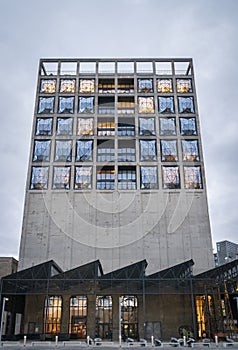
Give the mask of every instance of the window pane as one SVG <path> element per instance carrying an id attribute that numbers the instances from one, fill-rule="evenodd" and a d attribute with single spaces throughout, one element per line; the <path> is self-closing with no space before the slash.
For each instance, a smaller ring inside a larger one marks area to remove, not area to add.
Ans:
<path id="1" fill-rule="evenodd" d="M 118 189 L 125 190 L 132 190 L 136 189 L 136 168 L 134 167 L 119 167 L 118 170 Z"/>
<path id="2" fill-rule="evenodd" d="M 76 83 L 75 79 L 61 79 L 60 82 L 60 92 L 67 93 L 74 93 L 75 91 L 75 87 Z"/>
<path id="3" fill-rule="evenodd" d="M 146 93 L 153 92 L 153 79 L 138 79 L 138 92 L 144 92 Z"/>
<path id="4" fill-rule="evenodd" d="M 160 97 L 158 98 L 159 108 L 159 113 L 174 113 L 174 102 L 173 97 Z"/>
<path id="5" fill-rule="evenodd" d="M 73 127 L 73 119 L 71 118 L 57 118 L 57 135 L 72 135 Z"/>
<path id="6" fill-rule="evenodd" d="M 98 168 L 97 171 L 97 189 L 102 190 L 110 190 L 114 189 L 115 185 L 114 183 L 115 179 L 115 171 L 113 167 L 105 167 L 101 168 Z"/>
<path id="7" fill-rule="evenodd" d="M 77 134 L 80 135 L 93 135 L 94 131 L 94 127 L 93 118 L 78 118 L 78 127 Z"/>
<path id="8" fill-rule="evenodd" d="M 43 162 L 44 161 L 49 161 L 50 159 L 50 149 L 51 141 L 49 140 L 44 140 L 40 141 L 35 141 L 34 144 L 34 148 L 33 161 Z"/>
<path id="9" fill-rule="evenodd" d="M 36 128 L 35 135 L 40 136 L 51 135 L 52 133 L 52 118 L 37 118 L 36 124 Z"/>
<path id="10" fill-rule="evenodd" d="M 74 97 L 59 97 L 59 102 L 58 113 L 74 113 Z"/>
<path id="11" fill-rule="evenodd" d="M 170 136 L 175 135 L 176 135 L 176 129 L 175 118 L 160 118 L 160 135 Z"/>
<path id="12" fill-rule="evenodd" d="M 195 118 L 180 118 L 180 131 L 182 136 L 190 136 L 197 135 L 196 121 Z"/>
<path id="13" fill-rule="evenodd" d="M 139 113 L 154 113 L 154 98 L 152 97 L 139 97 L 138 100 L 138 105 Z"/>
<path id="14" fill-rule="evenodd" d="M 67 140 L 56 140 L 55 149 L 55 161 L 59 161 L 66 162 L 73 160 L 71 158 L 71 154 L 72 142 Z"/>
<path id="15" fill-rule="evenodd" d="M 110 162 L 115 160 L 115 156 L 114 141 L 110 140 L 101 141 L 98 141 L 97 152 L 97 158 L 98 162 Z"/>
<path id="16" fill-rule="evenodd" d="M 41 114 L 52 114 L 54 111 L 54 97 L 40 97 L 39 100 L 38 109 L 38 113 Z"/>
<path id="17" fill-rule="evenodd" d="M 161 140 L 161 155 L 162 161 L 176 161 L 178 160 L 177 151 L 177 141 L 175 140 Z"/>
<path id="18" fill-rule="evenodd" d="M 32 167 L 32 171 L 31 184 L 30 189 L 42 190 L 48 188 L 48 178 L 49 168 L 47 167 Z"/>
<path id="19" fill-rule="evenodd" d="M 194 108 L 193 97 L 178 97 L 179 111 L 179 113 L 194 113 Z"/>
<path id="20" fill-rule="evenodd" d="M 157 92 L 164 93 L 166 93 L 173 92 L 172 83 L 172 79 L 157 79 Z"/>
<path id="21" fill-rule="evenodd" d="M 158 188 L 157 168 L 158 167 L 140 167 L 141 174 L 140 172 L 141 189 L 154 189 Z"/>
<path id="22" fill-rule="evenodd" d="M 153 118 L 139 118 L 139 135 L 144 135 L 148 136 L 151 135 L 155 135 L 155 119 Z"/>
<path id="23" fill-rule="evenodd" d="M 191 79 L 177 79 L 176 82 L 177 92 L 181 93 L 185 93 L 192 92 L 192 86 Z"/>
<path id="24" fill-rule="evenodd" d="M 155 161 L 156 159 L 156 153 L 157 155 L 156 148 L 156 141 L 154 140 L 140 140 L 140 160 L 143 161 Z"/>
<path id="25" fill-rule="evenodd" d="M 62 298 L 59 296 L 50 296 L 52 297 L 48 297 L 45 299 L 44 318 L 44 323 L 45 333 L 50 334 L 58 334 L 60 333 L 61 325 L 62 305 Z"/>
<path id="26" fill-rule="evenodd" d="M 80 339 L 85 339 L 87 335 L 87 297 L 85 296 L 76 296 L 70 298 L 70 319 L 69 332 L 71 335 L 71 337 L 76 337 Z"/>
<path id="27" fill-rule="evenodd" d="M 200 160 L 198 148 L 198 141 L 196 140 L 182 140 L 182 144 L 183 160 L 186 161 L 198 161 Z"/>
<path id="28" fill-rule="evenodd" d="M 79 102 L 78 113 L 83 113 L 87 114 L 90 113 L 94 113 L 94 97 L 79 97 Z"/>
<path id="29" fill-rule="evenodd" d="M 69 189 L 70 185 L 70 167 L 54 167 L 53 185 L 53 189 Z"/>
<path id="30" fill-rule="evenodd" d="M 173 167 L 167 167 L 163 166 L 162 168 L 163 178 L 163 188 L 166 189 L 173 189 L 180 188 L 179 172 L 179 168 L 177 166 Z"/>
<path id="31" fill-rule="evenodd" d="M 184 182 L 185 188 L 190 189 L 202 189 L 201 170 L 199 166 L 195 166 L 197 167 L 184 167 Z"/>
<path id="32" fill-rule="evenodd" d="M 76 161 L 82 162 L 87 161 L 92 161 L 93 159 L 93 141 L 91 140 L 87 141 L 83 140 L 84 141 L 78 140 L 76 144 L 77 149 L 76 152 Z"/>
<path id="33" fill-rule="evenodd" d="M 56 91 L 56 79 L 43 79 L 41 80 L 40 93 L 55 93 Z"/>
<path id="34" fill-rule="evenodd" d="M 75 170 L 75 189 L 91 189 L 92 187 L 92 168 L 91 166 L 89 167 L 76 167 Z"/>
<path id="35" fill-rule="evenodd" d="M 94 93 L 95 91 L 95 80 L 93 79 L 80 79 L 79 84 L 79 92 L 82 93 Z"/>

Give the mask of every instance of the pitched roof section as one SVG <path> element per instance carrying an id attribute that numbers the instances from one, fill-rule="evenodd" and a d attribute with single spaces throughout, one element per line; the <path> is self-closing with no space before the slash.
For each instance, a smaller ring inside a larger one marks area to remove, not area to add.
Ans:
<path id="1" fill-rule="evenodd" d="M 94 261 L 75 268 L 61 273 L 53 277 L 53 279 L 78 280 L 89 280 L 96 279 L 102 276 L 103 274 L 103 270 L 101 264 L 99 260 Z"/>
<path id="2" fill-rule="evenodd" d="M 179 264 L 178 264 L 160 271 L 150 275 L 146 276 L 147 279 L 168 279 L 173 278 L 171 279 L 178 278 L 187 278 L 192 276 L 192 267 L 194 264 L 193 260 L 192 259 Z"/>
<path id="3" fill-rule="evenodd" d="M 145 270 L 147 266 L 148 265 L 146 260 L 143 260 L 136 263 L 130 265 L 111 272 L 106 274 L 101 277 L 101 279 L 106 280 L 110 280 L 108 279 L 115 280 L 140 279 L 144 277 L 145 273 Z"/>

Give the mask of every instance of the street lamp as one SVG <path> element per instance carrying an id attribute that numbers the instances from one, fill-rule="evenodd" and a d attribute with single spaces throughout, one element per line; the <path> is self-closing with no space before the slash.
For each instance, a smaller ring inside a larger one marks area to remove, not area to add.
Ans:
<path id="1" fill-rule="evenodd" d="M 6 301 L 10 300 L 9 299 L 5 297 L 3 297 L 2 310 L 1 316 L 0 329 L 0 344 L 1 342 L 2 336 L 3 320 L 4 316 L 5 306 Z M 0 345 L 1 347 L 1 343 Z"/>

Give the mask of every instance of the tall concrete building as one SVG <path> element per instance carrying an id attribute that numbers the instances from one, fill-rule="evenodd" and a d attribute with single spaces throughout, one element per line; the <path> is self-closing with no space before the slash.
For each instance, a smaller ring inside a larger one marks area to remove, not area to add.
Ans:
<path id="1" fill-rule="evenodd" d="M 217 260 L 218 266 L 229 262 L 238 258 L 238 244 L 234 243 L 230 241 L 224 240 L 225 241 L 220 241 L 216 243 L 217 251 Z"/>
<path id="2" fill-rule="evenodd" d="M 44 59 L 40 60 L 28 174 L 27 180 L 19 265 L 20 270 L 53 259 L 64 271 L 99 259 L 106 273 L 145 259 L 148 263 L 147 273 L 150 274 L 191 259 L 195 262 L 194 273 L 200 273 L 214 266 L 213 257 L 199 119 L 192 59 Z"/>

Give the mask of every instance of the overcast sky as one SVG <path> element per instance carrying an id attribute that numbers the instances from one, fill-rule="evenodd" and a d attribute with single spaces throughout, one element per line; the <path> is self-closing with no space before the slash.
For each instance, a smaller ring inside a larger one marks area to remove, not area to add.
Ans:
<path id="1" fill-rule="evenodd" d="M 238 243 L 237 233 L 238 221 L 238 188 L 236 184 L 238 169 L 238 115 L 237 111 L 238 93 L 238 0 L 232 0 L 66 0 L 0 0 L 0 97 L 1 125 L 0 162 L 1 166 L 0 177 L 0 256 L 13 256 L 18 258 L 24 200 L 25 185 L 28 162 L 38 64 L 40 58 L 97 57 L 102 58 L 115 57 L 192 57 L 194 61 L 195 77 L 200 115 L 207 182 L 210 217 L 214 248 L 215 242 L 226 239 Z"/>

